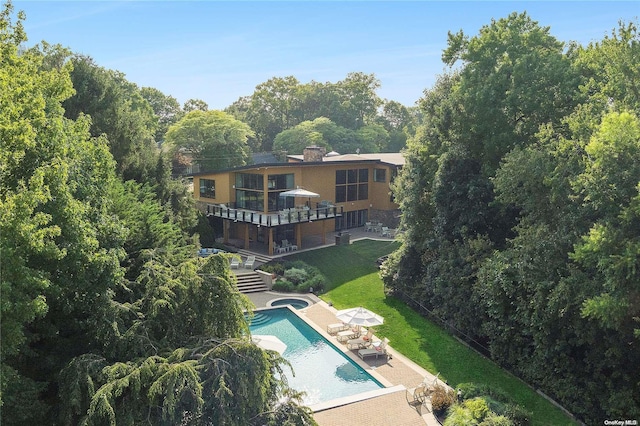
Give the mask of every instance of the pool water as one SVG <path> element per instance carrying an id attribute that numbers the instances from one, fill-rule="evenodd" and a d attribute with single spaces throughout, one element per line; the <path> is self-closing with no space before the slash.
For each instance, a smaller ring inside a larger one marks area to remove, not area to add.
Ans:
<path id="1" fill-rule="evenodd" d="M 291 305 L 293 308 L 298 309 L 303 309 L 309 306 L 309 302 L 306 301 L 301 299 L 293 298 L 288 298 L 284 299 L 281 299 L 271 302 L 270 306 L 274 306 L 272 307 L 278 306 Z"/>
<path id="2" fill-rule="evenodd" d="M 296 390 L 306 392 L 302 402 L 307 406 L 384 387 L 357 364 L 336 348 L 326 339 L 287 308 L 278 308 L 257 311 L 249 328 L 253 334 L 275 335 L 288 346 L 282 356 L 291 363 L 296 376 L 293 376 L 288 368 L 283 369 L 290 387 Z"/>

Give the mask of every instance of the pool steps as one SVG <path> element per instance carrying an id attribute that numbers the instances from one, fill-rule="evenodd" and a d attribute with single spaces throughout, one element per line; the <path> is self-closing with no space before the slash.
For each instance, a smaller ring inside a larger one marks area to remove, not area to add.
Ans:
<path id="1" fill-rule="evenodd" d="M 268 323 L 271 322 L 272 316 L 263 313 L 257 312 L 256 311 L 251 321 L 251 325 L 257 326 L 258 325 L 263 325 Z"/>

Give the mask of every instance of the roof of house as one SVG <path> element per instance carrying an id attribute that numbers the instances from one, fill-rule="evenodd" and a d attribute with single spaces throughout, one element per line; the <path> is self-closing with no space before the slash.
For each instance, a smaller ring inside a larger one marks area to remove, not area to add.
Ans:
<path id="1" fill-rule="evenodd" d="M 403 166 L 405 163 L 405 159 L 402 153 L 362 153 L 360 154 L 341 154 L 335 155 L 335 154 L 323 156 L 323 162 L 352 161 L 361 161 L 365 160 L 374 161 L 380 161 L 380 162 L 398 166 Z M 287 158 L 294 160 L 297 162 L 303 162 L 303 155 L 288 155 Z"/>
<path id="2" fill-rule="evenodd" d="M 254 164 L 275 163 L 279 162 L 278 161 L 277 157 L 271 152 L 263 152 L 259 153 L 252 153 L 252 157 L 253 161 Z"/>
<path id="3" fill-rule="evenodd" d="M 316 166 L 324 164 L 331 164 L 348 162 L 371 163 L 381 163 L 396 166 L 402 166 L 406 163 L 401 153 L 378 153 L 376 154 L 349 154 L 326 157 L 326 155 L 321 162 L 303 162 L 303 155 L 290 155 L 286 157 L 294 161 L 286 162 L 259 163 L 236 167 L 228 169 L 212 171 L 203 171 L 198 173 L 194 173 L 188 176 L 196 176 L 207 175 L 237 171 L 248 170 L 263 167 L 301 167 Z"/>

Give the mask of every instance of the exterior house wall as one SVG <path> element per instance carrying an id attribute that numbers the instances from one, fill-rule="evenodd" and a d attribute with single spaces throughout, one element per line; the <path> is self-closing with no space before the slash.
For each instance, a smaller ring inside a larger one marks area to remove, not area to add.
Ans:
<path id="1" fill-rule="evenodd" d="M 318 201 L 328 201 L 344 213 L 340 219 L 316 219 L 295 225 L 296 237 L 322 234 L 336 229 L 337 220 L 341 221 L 340 229 L 364 224 L 362 220 L 380 220 L 389 225 L 394 226 L 394 218 L 398 217 L 398 207 L 390 198 L 390 180 L 395 173 L 397 166 L 369 159 L 357 160 L 346 161 L 296 162 L 277 164 L 265 164 L 212 173 L 202 173 L 194 176 L 194 196 L 199 207 L 206 212 L 213 205 L 225 205 L 230 208 L 236 208 L 236 174 L 241 173 L 262 175 L 265 197 L 260 213 L 267 215 L 277 213 L 269 210 L 268 199 L 268 175 L 294 174 L 293 189 L 300 187 L 319 194 L 319 198 L 296 198 L 295 205 L 303 205 L 309 202 L 312 209 L 316 208 Z M 336 202 L 336 171 L 355 170 L 366 169 L 368 174 L 367 199 Z M 227 236 L 249 242 L 260 235 L 260 240 L 267 240 L 268 228 L 258 228 L 254 225 L 227 219 L 222 215 Z M 200 196 L 200 179 L 215 179 L 216 190 L 215 199 Z M 384 170 L 385 180 L 377 182 L 374 177 L 374 169 Z M 281 226 L 278 221 L 271 226 Z"/>

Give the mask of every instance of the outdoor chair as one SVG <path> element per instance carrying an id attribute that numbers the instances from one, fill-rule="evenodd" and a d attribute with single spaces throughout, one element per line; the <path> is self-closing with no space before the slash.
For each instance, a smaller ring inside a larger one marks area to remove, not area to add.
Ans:
<path id="1" fill-rule="evenodd" d="M 390 231 L 388 227 L 382 227 L 381 232 L 381 236 L 391 236 Z"/>
<path id="2" fill-rule="evenodd" d="M 244 267 L 249 269 L 253 269 L 254 265 L 256 261 L 256 257 L 254 256 L 248 256 L 247 259 L 244 264 Z"/>
<path id="3" fill-rule="evenodd" d="M 371 346 L 373 334 L 371 329 L 369 329 L 366 335 L 362 337 L 354 339 L 349 339 L 347 342 L 347 349 L 363 349 Z"/>
<path id="4" fill-rule="evenodd" d="M 355 329 L 351 329 L 347 330 L 341 331 L 337 333 L 337 340 L 340 342 L 344 342 L 349 340 L 355 338 L 359 337 L 359 330 Z"/>
<path id="5" fill-rule="evenodd" d="M 331 335 L 335 334 L 342 331 L 349 329 L 351 327 L 347 324 L 341 323 L 334 323 L 336 324 L 331 324 L 327 326 L 327 332 Z"/>
<path id="6" fill-rule="evenodd" d="M 423 380 L 419 385 L 412 389 L 407 389 L 407 398 L 408 402 L 412 405 L 416 405 L 424 403 L 427 398 L 433 393 L 438 381 L 438 377 L 440 373 L 438 373 L 432 381 L 429 376 L 425 376 Z M 410 402 L 409 400 L 409 395 L 413 396 Z"/>
<path id="7" fill-rule="evenodd" d="M 230 261 L 230 268 L 233 269 L 238 269 L 240 266 L 240 259 L 236 258 L 238 257 L 232 257 Z"/>
<path id="8" fill-rule="evenodd" d="M 378 344 L 374 344 L 372 348 L 362 349 L 358 350 L 358 356 L 364 360 L 365 358 L 375 356 L 377 360 L 378 356 L 388 356 L 386 347 L 389 341 L 387 338 L 384 338 L 383 341 Z"/>

